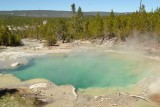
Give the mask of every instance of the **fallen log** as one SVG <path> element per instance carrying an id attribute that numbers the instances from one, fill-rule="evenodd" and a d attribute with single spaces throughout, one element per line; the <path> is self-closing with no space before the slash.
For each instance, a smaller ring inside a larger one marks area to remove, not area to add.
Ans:
<path id="1" fill-rule="evenodd" d="M 145 98 L 141 96 L 135 95 L 130 95 L 128 96 L 136 98 L 149 102 L 151 102 Z"/>

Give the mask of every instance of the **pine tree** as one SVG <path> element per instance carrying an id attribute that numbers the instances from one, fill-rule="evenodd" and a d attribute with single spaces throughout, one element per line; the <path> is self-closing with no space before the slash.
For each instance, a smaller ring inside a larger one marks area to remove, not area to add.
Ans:
<path id="1" fill-rule="evenodd" d="M 79 18 L 83 18 L 83 13 L 81 7 L 79 7 L 78 10 L 77 15 Z"/>
<path id="2" fill-rule="evenodd" d="M 89 33 L 89 21 L 87 20 L 85 20 L 84 26 L 84 30 L 85 38 L 88 38 L 90 34 Z"/>
<path id="3" fill-rule="evenodd" d="M 62 40 L 64 40 L 62 42 L 64 43 L 66 40 L 66 38 L 68 34 L 67 26 L 66 25 L 66 21 L 63 19 L 59 19 L 57 24 L 57 28 L 56 31 L 58 35 L 57 36 Z M 68 40 L 69 42 L 69 37 Z"/>
<path id="4" fill-rule="evenodd" d="M 114 28 L 113 23 L 114 25 L 114 21 L 116 16 L 114 15 L 114 11 L 112 9 L 111 12 L 109 16 L 107 16 L 107 18 L 106 25 L 107 25 L 105 30 L 105 34 L 109 36 L 109 38 L 111 38 L 115 36 Z"/>
<path id="5" fill-rule="evenodd" d="M 98 13 L 96 17 L 96 36 L 103 36 L 103 21 L 99 13 Z"/>
<path id="6" fill-rule="evenodd" d="M 144 3 L 143 5 L 142 3 L 140 10 L 140 12 L 146 12 L 145 7 Z"/>
<path id="7" fill-rule="evenodd" d="M 52 28 L 52 27 L 48 25 L 49 26 L 45 26 L 47 27 L 46 32 L 45 36 L 46 34 L 45 39 L 47 40 L 47 44 L 48 46 L 52 46 L 57 43 L 57 39 L 54 28 Z"/>
<path id="8" fill-rule="evenodd" d="M 83 38 L 81 37 L 85 34 L 83 34 L 84 32 L 83 28 L 85 27 L 83 27 L 84 21 L 83 13 L 81 7 L 80 8 L 79 6 L 78 11 L 75 18 L 75 29 L 76 37 L 74 38 L 78 39 Z"/>
<path id="9" fill-rule="evenodd" d="M 72 9 L 73 14 L 75 14 L 76 8 L 74 2 L 71 6 L 71 11 Z"/>
<path id="10" fill-rule="evenodd" d="M 110 17 L 113 18 L 115 17 L 114 11 L 112 10 L 111 9 Z"/>

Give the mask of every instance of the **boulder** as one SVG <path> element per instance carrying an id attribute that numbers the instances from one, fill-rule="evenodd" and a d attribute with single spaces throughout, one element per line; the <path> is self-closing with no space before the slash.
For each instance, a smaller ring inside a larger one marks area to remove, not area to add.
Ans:
<path id="1" fill-rule="evenodd" d="M 21 63 L 19 62 L 14 62 L 16 63 L 12 63 L 11 66 L 14 67 L 21 65 Z"/>

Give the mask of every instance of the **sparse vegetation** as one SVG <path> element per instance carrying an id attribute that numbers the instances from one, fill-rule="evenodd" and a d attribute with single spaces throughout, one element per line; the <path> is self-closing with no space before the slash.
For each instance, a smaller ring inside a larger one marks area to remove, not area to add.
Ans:
<path id="1" fill-rule="evenodd" d="M 0 99 L 0 103 L 1 107 L 37 107 L 38 105 L 38 100 L 37 102 L 35 98 L 28 98 L 21 96 L 18 92 L 13 94 L 8 93 L 4 94 L 6 95 L 0 96 L 1 101 Z"/>

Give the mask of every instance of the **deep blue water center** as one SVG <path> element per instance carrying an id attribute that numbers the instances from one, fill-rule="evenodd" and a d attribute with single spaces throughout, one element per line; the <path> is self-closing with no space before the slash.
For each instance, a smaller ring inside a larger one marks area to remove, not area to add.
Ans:
<path id="1" fill-rule="evenodd" d="M 27 65 L 23 65 L 15 69 L 5 70 L 3 70 L 3 73 L 9 73 L 13 74 L 19 78 L 23 80 L 25 80 L 37 78 L 44 78 L 49 80 L 57 84 L 58 85 L 63 85 L 70 84 L 78 88 L 100 87 L 113 87 L 126 86 L 130 84 L 133 84 L 139 81 L 140 77 L 133 72 L 132 72 L 131 68 L 136 68 L 137 64 L 133 61 L 134 62 L 130 61 L 124 59 L 126 58 L 116 58 L 112 55 L 111 55 L 104 53 L 76 53 L 72 54 L 52 54 L 39 57 L 36 57 L 30 60 L 30 61 Z"/>

